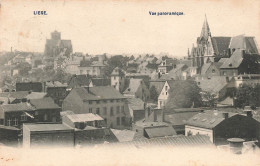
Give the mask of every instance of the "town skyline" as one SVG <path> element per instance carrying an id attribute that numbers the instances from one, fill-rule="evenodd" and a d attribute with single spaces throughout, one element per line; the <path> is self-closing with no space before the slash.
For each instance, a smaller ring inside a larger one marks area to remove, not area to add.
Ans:
<path id="1" fill-rule="evenodd" d="M 125 4 L 121 2 L 105 2 L 101 3 L 95 2 L 83 2 L 79 3 L 67 2 L 48 2 L 43 3 L 40 10 L 46 10 L 49 15 L 43 16 L 33 16 L 34 7 L 42 3 L 36 2 L 31 6 L 26 1 L 15 6 L 7 11 L 5 10 L 11 3 L 3 1 L 2 9 L 3 13 L 0 17 L 3 24 L 0 25 L 0 30 L 1 34 L 0 40 L 1 44 L 0 51 L 10 51 L 11 47 L 15 50 L 34 52 L 43 52 L 46 40 L 50 38 L 50 33 L 56 30 L 61 32 L 61 38 L 72 40 L 73 52 L 81 52 L 92 55 L 105 53 L 114 55 L 119 54 L 128 55 L 151 54 L 158 55 L 167 53 L 171 56 L 181 58 L 187 56 L 187 50 L 192 48 L 192 43 L 196 43 L 196 38 L 201 32 L 201 27 L 206 13 L 212 36 L 229 36 L 231 37 L 243 34 L 247 36 L 254 36 L 259 50 L 260 39 L 259 24 L 247 18 L 252 18 L 256 21 L 259 16 L 259 11 L 256 5 L 241 2 L 235 5 L 230 2 L 215 2 L 211 3 L 201 2 L 195 5 L 191 0 L 188 5 L 181 2 L 165 2 L 158 4 L 156 2 L 148 3 L 142 0 L 137 6 L 134 2 Z M 149 11 L 176 11 L 183 12 L 184 16 L 153 16 L 149 15 Z M 14 10 L 24 14 L 19 17 L 15 15 Z M 77 13 L 65 12 L 63 11 L 73 11 L 77 10 Z M 214 9 L 218 6 L 223 6 L 218 10 Z M 22 4 L 24 8 L 16 8 Z M 10 21 L 16 22 L 16 27 Z M 9 16 L 9 21 L 5 18 Z M 204 12 L 198 12 L 203 9 Z M 232 14 L 229 12 L 232 8 Z M 251 28 L 247 28 L 249 24 Z M 250 8 L 251 10 L 244 10 Z"/>

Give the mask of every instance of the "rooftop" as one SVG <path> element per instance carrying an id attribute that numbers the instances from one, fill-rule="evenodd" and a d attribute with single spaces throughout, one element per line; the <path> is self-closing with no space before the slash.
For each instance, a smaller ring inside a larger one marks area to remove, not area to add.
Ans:
<path id="1" fill-rule="evenodd" d="M 96 114 L 90 113 L 86 113 L 88 114 L 70 114 L 64 115 L 73 122 L 86 122 L 95 121 L 104 120 L 103 118 Z"/>
<path id="2" fill-rule="evenodd" d="M 64 124 L 23 124 L 25 128 L 26 128 L 30 131 L 60 131 L 69 130 L 73 131 L 74 129 Z"/>
<path id="3" fill-rule="evenodd" d="M 56 104 L 55 104 L 53 99 L 50 97 L 45 97 L 47 98 L 38 99 L 34 99 L 30 100 L 30 103 L 37 109 L 56 109 L 61 108 Z"/>

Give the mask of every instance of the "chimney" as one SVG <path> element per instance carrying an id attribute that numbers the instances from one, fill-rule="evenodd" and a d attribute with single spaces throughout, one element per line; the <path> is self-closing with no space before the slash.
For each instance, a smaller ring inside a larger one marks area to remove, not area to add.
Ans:
<path id="1" fill-rule="evenodd" d="M 253 116 L 251 107 L 249 106 L 245 106 L 244 108 L 244 112 L 246 112 L 247 117 L 252 117 Z"/>
<path id="2" fill-rule="evenodd" d="M 234 154 L 242 154 L 243 142 L 246 140 L 239 138 L 231 138 L 227 140 L 229 143 L 230 151 Z"/>
<path id="3" fill-rule="evenodd" d="M 226 77 L 226 81 L 228 84 L 229 80 L 229 77 Z"/>
<path id="4" fill-rule="evenodd" d="M 150 107 L 146 107 L 145 110 L 145 120 L 147 121 L 149 117 L 150 113 Z"/>
<path id="5" fill-rule="evenodd" d="M 222 113 L 223 118 L 227 119 L 228 117 L 228 113 Z"/>

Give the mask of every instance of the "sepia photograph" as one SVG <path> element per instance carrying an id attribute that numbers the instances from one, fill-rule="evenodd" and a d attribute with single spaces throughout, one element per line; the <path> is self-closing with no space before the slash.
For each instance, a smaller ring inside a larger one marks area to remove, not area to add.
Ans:
<path id="1" fill-rule="evenodd" d="M 0 0 L 0 166 L 77 166 L 81 165 L 102 166 L 210 166 L 260 166 L 260 4 L 260 0 L 106 0 Z"/>

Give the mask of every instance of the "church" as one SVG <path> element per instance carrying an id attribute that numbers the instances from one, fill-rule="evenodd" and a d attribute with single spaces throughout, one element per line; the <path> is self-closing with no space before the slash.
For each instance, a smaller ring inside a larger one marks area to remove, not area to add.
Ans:
<path id="1" fill-rule="evenodd" d="M 220 61 L 230 61 L 230 59 L 235 51 L 239 51 L 243 53 L 244 54 L 258 54 L 259 56 L 259 53 L 255 39 L 255 37 L 241 35 L 233 37 L 212 36 L 211 33 L 207 19 L 206 15 L 205 18 L 202 28 L 200 36 L 198 37 L 196 42 L 196 46 L 192 45 L 191 53 L 188 49 L 188 57 L 192 62 L 192 67 L 196 68 L 196 72 L 197 74 L 201 74 L 202 68 L 204 64 L 219 62 L 221 58 L 222 60 Z"/>

